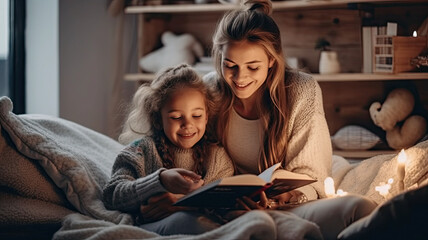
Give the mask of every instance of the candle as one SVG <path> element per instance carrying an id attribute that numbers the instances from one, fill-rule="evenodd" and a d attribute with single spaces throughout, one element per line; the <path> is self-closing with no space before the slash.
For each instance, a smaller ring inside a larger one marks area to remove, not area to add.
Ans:
<path id="1" fill-rule="evenodd" d="M 347 192 L 342 190 L 343 189 L 338 189 L 336 193 L 337 196 L 346 196 L 348 193 Z"/>
<path id="2" fill-rule="evenodd" d="M 393 179 L 391 178 L 390 178 L 387 183 L 381 182 L 380 185 L 375 187 L 375 190 L 379 192 L 379 194 L 383 196 L 386 199 L 388 199 L 389 195 L 389 191 L 391 188 L 391 184 L 393 183 Z"/>
<path id="3" fill-rule="evenodd" d="M 402 149 L 399 154 L 397 160 L 397 179 L 399 191 L 403 191 L 404 189 L 404 185 L 405 169 L 405 165 L 407 160 L 407 156 L 404 150 L 405 149 Z"/>
<path id="4" fill-rule="evenodd" d="M 334 181 L 331 177 L 327 177 L 324 181 L 324 186 L 325 192 L 327 196 L 327 197 L 332 198 L 330 197 L 335 197 L 335 190 Z"/>
<path id="5" fill-rule="evenodd" d="M 413 37 L 417 37 L 417 31 L 413 31 Z"/>

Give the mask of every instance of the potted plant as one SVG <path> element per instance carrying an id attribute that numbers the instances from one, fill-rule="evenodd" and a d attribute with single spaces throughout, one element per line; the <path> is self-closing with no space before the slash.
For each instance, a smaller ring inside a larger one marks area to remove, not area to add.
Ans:
<path id="1" fill-rule="evenodd" d="M 320 38 L 316 41 L 315 48 L 316 49 L 321 51 L 320 55 L 319 68 L 319 73 L 322 74 L 328 74 L 339 73 L 340 71 L 340 65 L 337 58 L 337 54 L 336 52 L 331 50 L 330 47 L 331 46 L 329 41 L 324 38 Z"/>

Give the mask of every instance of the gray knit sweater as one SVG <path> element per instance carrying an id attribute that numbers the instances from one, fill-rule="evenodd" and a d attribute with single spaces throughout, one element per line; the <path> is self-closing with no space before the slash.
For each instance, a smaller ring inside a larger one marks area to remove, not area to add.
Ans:
<path id="1" fill-rule="evenodd" d="M 104 204 L 108 208 L 136 214 L 138 213 L 140 205 L 146 202 L 152 195 L 168 192 L 161 183 L 159 177 L 160 172 L 164 169 L 162 163 L 161 159 L 152 138 L 145 136 L 129 145 L 120 152 L 116 159 L 112 169 L 112 175 L 109 182 L 104 186 L 103 195 Z M 232 176 L 234 172 L 233 164 L 231 160 L 224 149 L 213 144 L 209 150 L 209 154 L 204 160 L 206 164 L 206 173 L 203 179 L 205 184 L 221 178 Z M 183 149 L 175 148 L 176 167 L 192 170 L 194 162 L 192 155 L 193 149 Z"/>

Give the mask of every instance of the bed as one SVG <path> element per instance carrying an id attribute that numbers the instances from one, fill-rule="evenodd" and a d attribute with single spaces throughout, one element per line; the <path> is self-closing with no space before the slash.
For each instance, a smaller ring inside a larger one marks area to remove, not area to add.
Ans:
<path id="1" fill-rule="evenodd" d="M 286 214 L 279 223 L 277 213 L 266 211 L 252 211 L 217 229 L 207 233 L 195 236 L 160 236 L 133 226 L 134 220 L 129 214 L 105 209 L 101 199 L 103 186 L 109 178 L 111 170 L 116 154 L 124 147 L 113 139 L 75 123 L 61 118 L 32 114 L 16 115 L 12 113 L 13 105 L 9 98 L 1 96 L 0 101 L 0 168 L 2 172 L 0 176 L 1 189 L 0 206 L 0 239 L 194 239 L 318 239 L 312 224 L 291 214 Z M 392 199 L 386 200 L 374 190 L 374 186 L 391 175 L 396 161 L 393 155 L 378 156 L 356 165 L 352 165 L 336 155 L 333 159 L 333 177 L 338 187 L 350 193 L 365 195 L 379 203 L 379 207 L 370 215 L 355 223 L 340 236 L 344 239 L 374 239 L 380 236 L 404 236 L 408 238 L 424 236 L 426 229 L 424 221 L 428 215 L 428 193 L 427 180 L 428 158 L 428 142 L 425 141 L 408 150 L 408 155 L 418 160 L 407 168 L 408 172 L 405 179 L 405 186 L 414 188 L 401 194 L 393 187 L 391 191 Z"/>

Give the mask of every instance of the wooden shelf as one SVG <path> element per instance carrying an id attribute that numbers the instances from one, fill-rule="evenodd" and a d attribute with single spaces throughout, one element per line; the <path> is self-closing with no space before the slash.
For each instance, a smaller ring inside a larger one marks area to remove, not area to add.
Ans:
<path id="1" fill-rule="evenodd" d="M 181 13 L 204 12 L 222 12 L 234 9 L 239 7 L 239 5 L 229 4 L 216 4 L 185 4 L 167 5 L 145 6 L 130 6 L 125 8 L 125 13 L 130 14 L 153 13 Z M 315 8 L 320 9 L 324 8 L 343 7 L 347 7 L 348 4 L 355 3 L 371 3 L 376 4 L 399 3 L 410 3 L 427 2 L 423 0 L 410 0 L 406 1 L 402 0 L 333 0 L 304 0 L 306 1 L 298 0 L 294 0 L 292 1 L 277 1 L 272 3 L 274 11 L 286 10 L 290 9 L 291 10 L 301 8 L 306 8 L 310 9 Z"/>
<path id="2" fill-rule="evenodd" d="M 357 124 L 371 129 L 375 126 L 367 111 L 367 107 L 374 101 L 382 101 L 388 91 L 394 87 L 407 87 L 417 90 L 421 104 L 421 108 L 428 109 L 428 73 L 408 72 L 396 74 L 388 73 L 360 73 L 362 66 L 361 26 L 363 26 L 366 11 L 373 12 L 372 20 L 377 24 L 390 20 L 390 16 L 394 16 L 394 21 L 401 22 L 406 32 L 411 30 L 426 18 L 428 4 L 425 0 L 289 0 L 285 1 L 273 1 L 273 16 L 277 22 L 281 32 L 286 38 L 282 39 L 283 46 L 289 56 L 293 56 L 304 61 L 305 66 L 314 78 L 319 82 L 323 92 L 323 101 L 325 114 L 331 134 L 348 124 Z M 224 12 L 240 7 L 236 5 L 215 3 L 211 4 L 189 4 L 184 5 L 129 6 L 124 9 L 125 14 L 135 14 L 137 18 L 137 58 L 140 59 L 160 46 L 160 37 L 166 30 L 177 34 L 186 33 L 192 34 L 204 46 L 205 54 L 209 54 L 212 44 L 212 34 L 216 28 L 216 23 Z M 340 52 L 340 60 L 343 73 L 335 74 L 316 74 L 319 62 L 318 53 L 314 50 L 313 45 L 319 36 L 325 36 L 334 42 L 334 50 Z M 361 160 L 381 154 L 394 154 L 394 151 L 369 150 L 371 151 L 335 151 L 334 153 L 349 159 Z M 156 76 L 152 73 L 143 73 L 141 68 L 138 64 L 138 70 L 124 75 L 124 80 L 138 85 L 151 82 Z"/>
<path id="3" fill-rule="evenodd" d="M 318 82 L 336 82 L 359 81 L 379 81 L 400 80 L 428 80 L 428 73 L 408 73 L 390 74 L 372 73 L 374 74 L 366 73 L 342 73 L 338 74 L 312 74 Z"/>
<path id="4" fill-rule="evenodd" d="M 125 13 L 128 14 L 153 13 L 181 13 L 204 12 L 222 12 L 230 10 L 239 7 L 236 5 L 214 4 L 178 4 L 176 5 L 168 5 L 146 6 L 130 6 L 125 8 Z"/>
<path id="5" fill-rule="evenodd" d="M 342 73 L 340 74 L 311 74 L 319 82 L 337 82 L 360 81 L 378 81 L 401 80 L 428 80 L 428 73 L 410 73 L 388 74 L 380 74 L 374 73 L 376 74 L 354 73 Z M 126 74 L 124 79 L 127 81 L 151 81 L 155 76 L 155 74 L 149 73 L 136 73 L 132 74 Z"/>
<path id="6" fill-rule="evenodd" d="M 375 150 L 355 151 L 350 151 L 338 150 L 334 150 L 333 153 L 334 155 L 338 155 L 349 159 L 366 159 L 375 156 L 383 154 L 398 154 L 399 151 L 397 150 Z"/>

